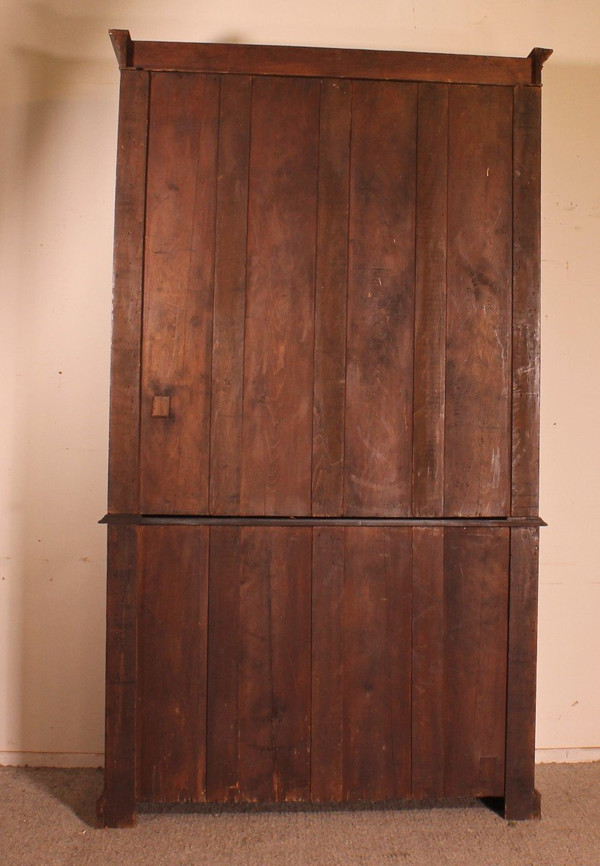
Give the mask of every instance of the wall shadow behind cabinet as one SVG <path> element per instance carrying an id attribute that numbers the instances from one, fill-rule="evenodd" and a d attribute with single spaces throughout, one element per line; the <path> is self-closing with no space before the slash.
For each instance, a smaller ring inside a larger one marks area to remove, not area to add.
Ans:
<path id="1" fill-rule="evenodd" d="M 137 802 L 343 802 L 485 796 L 504 797 L 507 818 L 539 815 L 533 771 L 538 510 L 537 501 L 539 306 L 539 76 L 546 53 L 537 49 L 524 59 L 361 51 L 132 42 L 125 31 L 112 31 L 121 69 L 110 438 L 106 778 L 98 821 L 107 827 L 133 824 Z"/>

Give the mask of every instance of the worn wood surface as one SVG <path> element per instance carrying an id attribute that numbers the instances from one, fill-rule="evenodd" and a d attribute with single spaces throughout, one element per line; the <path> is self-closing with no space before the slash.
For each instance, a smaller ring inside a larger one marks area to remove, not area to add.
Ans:
<path id="1" fill-rule="evenodd" d="M 139 511 L 139 405 L 143 264 L 149 77 L 147 73 L 123 70 L 121 78 L 117 163 L 113 281 L 113 308 L 109 440 L 108 509 L 114 513 Z"/>
<path id="2" fill-rule="evenodd" d="M 411 728 L 412 776 L 411 794 L 415 798 L 438 798 L 444 795 L 444 753 L 445 749 L 444 704 L 445 627 L 444 616 L 444 531 L 441 527 L 432 529 L 416 528 L 412 529 L 413 559 L 411 692 L 412 724 Z"/>
<path id="3" fill-rule="evenodd" d="M 444 514 L 444 458 L 446 311 L 448 145 L 448 85 L 420 84 L 418 94 L 417 167 L 415 308 L 413 427 L 413 483 L 412 502 L 414 516 L 433 517 Z"/>
<path id="4" fill-rule="evenodd" d="M 206 776 L 206 694 L 208 570 L 208 528 L 202 527 L 167 526 L 142 528 L 138 620 L 138 701 L 143 710 L 138 716 L 137 773 L 137 799 L 161 802 L 200 801 L 205 798 Z"/>
<path id="5" fill-rule="evenodd" d="M 215 215 L 219 81 L 217 77 L 154 74 L 151 84 L 145 260 L 143 342 L 140 457 L 141 511 L 148 513 L 206 513 L 208 509 L 209 441 Z M 171 416 L 166 420 L 151 418 L 151 398 L 158 393 L 171 397 Z"/>
<path id="6" fill-rule="evenodd" d="M 522 60 L 333 50 L 132 43 L 125 30 L 113 34 L 122 74 L 115 250 L 115 299 L 110 457 L 106 787 L 98 822 L 119 827 L 134 822 L 136 800 L 233 802 L 346 801 L 504 795 L 507 818 L 527 818 L 540 812 L 533 785 L 539 392 L 539 87 L 539 73 L 546 51 Z M 134 71 L 131 66 L 204 68 L 208 74 Z"/>
<path id="7" fill-rule="evenodd" d="M 242 448 L 242 421 L 244 345 L 245 339 L 247 212 L 250 134 L 251 79 L 246 77 L 223 77 L 221 82 L 216 201 L 216 233 L 211 408 L 210 443 L 210 512 L 214 514 L 238 514 L 240 507 Z"/>
<path id="8" fill-rule="evenodd" d="M 311 532 L 306 529 L 283 530 L 278 528 L 260 529 L 242 529 L 242 551 L 240 595 L 240 649 L 237 771 L 240 795 L 243 800 L 260 802 L 305 800 L 309 798 L 310 784 L 309 738 L 310 733 L 310 586 Z"/>
<path id="9" fill-rule="evenodd" d="M 238 757 L 240 730 L 239 714 L 241 634 L 240 630 L 241 614 L 240 608 L 242 555 L 242 530 L 238 527 L 219 526 L 210 529 L 210 565 L 208 639 L 207 711 L 207 801 L 212 802 L 239 802 L 241 798 L 238 775 Z"/>
<path id="10" fill-rule="evenodd" d="M 521 820 L 540 817 L 540 798 L 534 787 L 535 777 L 535 719 L 537 642 L 539 529 L 511 529 L 509 617 L 507 713 L 506 748 L 505 817 L 510 820 Z"/>
<path id="11" fill-rule="evenodd" d="M 348 316 L 344 486 L 344 514 L 367 515 L 409 516 L 411 511 L 412 381 L 413 377 L 415 168 L 417 85 L 374 82 L 355 82 L 353 91 L 349 234 Z"/>
<path id="12" fill-rule="evenodd" d="M 447 516 L 497 516 L 510 513 L 510 337 L 512 258 L 512 92 L 503 88 L 458 86 L 451 89 L 449 109 L 447 332 L 447 349 L 445 423 L 444 511 Z"/>
<path id="13" fill-rule="evenodd" d="M 444 549 L 445 594 L 444 609 L 445 626 L 444 669 L 445 744 L 444 755 L 444 792 L 446 796 L 501 796 L 504 789 L 504 767 L 506 724 L 506 667 L 508 633 L 507 610 L 509 554 L 509 530 L 464 529 L 452 528 L 445 531 Z"/>
<path id="14" fill-rule="evenodd" d="M 131 62 L 139 68 L 263 75 L 425 81 L 477 84 L 481 83 L 510 85 L 539 83 L 534 81 L 534 64 L 531 57 L 523 58 L 367 50 L 219 44 L 204 44 L 134 41 Z"/>
<path id="15" fill-rule="evenodd" d="M 341 514 L 343 509 L 344 430 L 346 363 L 346 314 L 348 259 L 349 170 L 352 97 L 352 82 L 324 80 L 321 84 L 319 147 L 319 172 L 315 312 L 314 389 L 312 475 L 312 514 L 322 516 Z"/>
<path id="16" fill-rule="evenodd" d="M 512 514 L 516 516 L 537 515 L 539 506 L 539 423 L 540 357 L 540 158 L 541 151 L 540 128 L 540 91 L 534 88 L 514 88 L 513 273 L 512 339 Z"/>
<path id="17" fill-rule="evenodd" d="M 344 624 L 344 662 L 343 695 L 344 705 L 343 798 L 349 800 L 384 800 L 404 797 L 410 795 L 410 585 L 411 545 L 410 532 L 352 528 L 345 531 L 343 620 Z"/>
<path id="18" fill-rule="evenodd" d="M 246 300 L 246 334 L 244 366 L 241 507 L 242 513 L 267 514 L 310 514 L 311 480 L 315 249 L 318 169 L 319 83 L 312 80 L 255 79 L 253 87 L 248 218 L 248 246 Z"/>
<path id="19" fill-rule="evenodd" d="M 345 531 L 343 527 L 316 526 L 313 530 L 312 589 L 312 682 L 311 705 L 311 797 L 312 801 L 337 802 L 342 801 L 344 790 L 344 624 L 343 609 L 344 599 Z"/>
<path id="20" fill-rule="evenodd" d="M 136 748 L 137 665 L 137 613 L 138 593 L 137 589 L 138 529 L 132 526 L 109 526 L 108 532 L 107 609 L 105 739 L 105 780 L 104 791 L 98 803 L 98 825 L 102 827 L 127 827 L 135 824 L 137 795 L 136 788 L 136 765 L 139 758 Z"/>

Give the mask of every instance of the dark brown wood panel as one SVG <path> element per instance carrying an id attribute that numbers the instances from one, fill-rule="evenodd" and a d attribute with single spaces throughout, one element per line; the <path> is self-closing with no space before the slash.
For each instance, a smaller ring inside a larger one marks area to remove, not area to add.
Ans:
<path id="1" fill-rule="evenodd" d="M 362 528 L 345 529 L 344 618 L 344 755 L 344 800 L 384 800 L 409 796 L 411 784 L 410 743 L 410 660 L 412 552 L 411 531 Z"/>
<path id="2" fill-rule="evenodd" d="M 412 642 L 412 797 L 417 798 L 438 798 L 444 796 L 444 528 L 413 528 Z"/>
<path id="3" fill-rule="evenodd" d="M 121 75 L 117 165 L 113 278 L 113 315 L 110 406 L 108 506 L 110 513 L 138 511 L 139 495 L 139 407 L 144 227 L 148 116 L 149 74 L 136 71 L 124 71 Z"/>
<path id="4" fill-rule="evenodd" d="M 251 81 L 248 77 L 224 76 L 221 83 L 218 168 L 217 173 L 216 247 L 215 256 L 213 351 L 211 407 L 210 513 L 215 514 L 239 514 L 242 452 L 242 419 L 247 222 Z"/>
<path id="5" fill-rule="evenodd" d="M 209 802 L 239 802 L 241 798 L 238 780 L 239 700 L 241 649 L 240 614 L 241 569 L 241 527 L 215 526 L 210 529 L 210 558 L 208 632 L 207 719 L 207 770 L 206 797 Z"/>
<path id="6" fill-rule="evenodd" d="M 136 764 L 139 758 L 136 752 L 137 650 L 137 608 L 138 598 L 137 575 L 137 528 L 133 526 L 109 526 L 108 532 L 106 679 L 106 699 L 105 784 L 103 794 L 98 802 L 98 824 L 102 827 L 127 827 L 135 824 L 136 804 Z"/>
<path id="7" fill-rule="evenodd" d="M 353 87 L 348 305 L 344 513 L 350 515 L 409 516 L 412 508 L 411 469 L 414 314 L 414 260 L 417 85 L 382 82 L 355 82 Z"/>
<path id="8" fill-rule="evenodd" d="M 508 671 L 506 754 L 505 815 L 509 821 L 540 817 L 540 798 L 534 788 L 535 776 L 535 723 L 538 587 L 539 529 L 513 529 L 511 534 L 510 584 Z"/>
<path id="9" fill-rule="evenodd" d="M 315 250 L 318 168 L 319 82 L 315 80 L 263 78 L 253 81 L 250 166 L 243 413 L 243 455 L 241 489 L 241 512 L 247 514 L 311 514 L 311 491 Z"/>
<path id="10" fill-rule="evenodd" d="M 346 313 L 348 258 L 349 167 L 352 82 L 325 79 L 321 85 L 319 149 L 319 189 L 315 302 L 314 407 L 312 473 L 312 514 L 320 516 L 340 515 L 343 507 L 344 419 L 346 340 Z"/>
<path id="11" fill-rule="evenodd" d="M 315 527 L 313 531 L 312 624 L 311 776 L 311 801 L 339 801 L 343 799 L 343 759 L 344 737 L 343 690 L 344 662 L 343 604 L 344 594 L 344 527 Z"/>
<path id="12" fill-rule="evenodd" d="M 446 796 L 502 796 L 504 788 L 506 718 L 506 682 L 508 627 L 507 616 L 509 549 L 509 530 L 461 529 L 452 528 L 445 531 L 444 558 L 445 582 L 445 604 L 444 692 L 445 722 L 444 786 Z"/>
<path id="13" fill-rule="evenodd" d="M 501 84 L 532 84 L 534 63 L 531 57 L 522 58 L 405 52 L 373 50 L 227 44 L 204 44 L 133 41 L 130 60 L 134 67 L 261 75 L 279 75 L 403 80 Z"/>
<path id="14" fill-rule="evenodd" d="M 420 84 L 418 97 L 416 247 L 413 436 L 413 512 L 414 516 L 435 517 L 444 514 L 444 429 L 445 395 L 446 283 L 448 152 L 448 85 Z"/>
<path id="15" fill-rule="evenodd" d="M 260 802 L 306 800 L 310 797 L 310 694 L 311 684 L 310 619 L 311 529 L 254 528 L 242 529 L 242 571 L 240 595 L 240 656 L 238 772 L 240 795 L 243 800 Z"/>
<path id="16" fill-rule="evenodd" d="M 141 511 L 148 513 L 207 513 L 208 506 L 209 443 L 215 217 L 215 197 L 219 108 L 219 81 L 217 77 L 182 74 L 154 74 L 151 83 L 144 302 L 144 344 L 142 366 L 141 477 Z M 170 396 L 170 417 L 163 418 L 150 417 L 153 396 Z"/>
<path id="17" fill-rule="evenodd" d="M 447 343 L 445 427 L 445 514 L 449 516 L 497 516 L 510 512 L 510 379 L 512 192 L 512 91 L 503 88 L 458 86 L 451 89 L 449 115 Z"/>
<path id="18" fill-rule="evenodd" d="M 142 528 L 142 547 L 141 551 L 138 656 L 138 699 L 144 710 L 138 717 L 138 799 L 170 802 L 203 800 L 205 796 L 206 750 L 206 690 L 208 574 L 208 528 L 170 526 Z"/>
<path id="19" fill-rule="evenodd" d="M 513 263 L 512 434 L 512 514 L 516 516 L 537 515 L 539 504 L 539 401 L 540 377 L 540 155 L 541 149 L 540 132 L 541 120 L 540 115 L 541 93 L 540 89 L 519 87 L 514 89 L 514 204 L 513 227 L 514 259 Z"/>

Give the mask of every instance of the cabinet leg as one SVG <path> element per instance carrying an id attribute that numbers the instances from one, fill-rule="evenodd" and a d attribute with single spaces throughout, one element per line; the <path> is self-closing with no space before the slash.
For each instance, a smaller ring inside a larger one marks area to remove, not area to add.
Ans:
<path id="1" fill-rule="evenodd" d="M 137 607 L 136 588 L 137 566 L 137 537 L 135 527 L 125 526 L 109 526 L 108 541 L 107 622 L 105 764 L 105 788 L 97 807 L 98 827 L 129 827 L 135 825 L 136 805 L 136 652 L 137 638 L 136 621 Z"/>
<path id="2" fill-rule="evenodd" d="M 537 819 L 541 819 L 541 798 L 540 793 L 534 789 L 523 793 L 513 792 L 505 798 L 504 805 L 504 817 L 506 820 L 515 821 Z"/>
<path id="3" fill-rule="evenodd" d="M 136 813 L 135 802 L 129 802 L 121 796 L 109 794 L 105 791 L 97 801 L 97 815 L 96 826 L 101 829 L 106 828 L 127 828 L 135 826 L 136 822 Z"/>

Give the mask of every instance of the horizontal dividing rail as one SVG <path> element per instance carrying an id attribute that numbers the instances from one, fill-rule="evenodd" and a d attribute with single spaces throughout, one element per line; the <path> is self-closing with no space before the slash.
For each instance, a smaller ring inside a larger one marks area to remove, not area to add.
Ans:
<path id="1" fill-rule="evenodd" d="M 326 526 L 419 527 L 500 527 L 511 528 L 547 526 L 540 517 L 517 517 L 455 518 L 443 517 L 433 518 L 337 517 L 248 516 L 204 515 L 107 514 L 98 523 L 105 524 L 161 525 L 176 524 L 182 525 L 235 526 Z"/>

